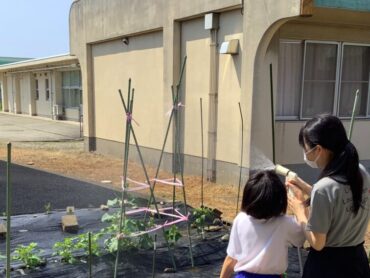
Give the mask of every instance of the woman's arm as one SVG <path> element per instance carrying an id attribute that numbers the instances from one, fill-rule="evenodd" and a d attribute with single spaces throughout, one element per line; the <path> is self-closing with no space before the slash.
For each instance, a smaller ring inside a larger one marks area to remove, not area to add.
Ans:
<path id="1" fill-rule="evenodd" d="M 233 275 L 234 271 L 234 267 L 237 262 L 238 261 L 228 256 L 227 255 L 224 261 L 220 276 L 220 278 L 229 278 Z"/>
<path id="2" fill-rule="evenodd" d="M 305 229 L 308 221 L 308 215 L 309 213 L 308 208 L 306 208 L 302 201 L 293 196 L 288 196 L 288 201 L 289 207 L 295 215 L 297 219 L 297 220 L 302 226 L 303 227 L 306 238 L 310 244 L 314 249 L 318 251 L 322 250 L 325 246 L 326 242 L 326 234 L 313 232 L 312 231 L 308 231 Z"/>

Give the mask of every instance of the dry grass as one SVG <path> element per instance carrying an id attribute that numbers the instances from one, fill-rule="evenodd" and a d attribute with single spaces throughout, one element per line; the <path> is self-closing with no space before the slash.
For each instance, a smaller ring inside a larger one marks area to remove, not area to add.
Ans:
<path id="1" fill-rule="evenodd" d="M 96 182 L 100 182 L 103 180 L 111 180 L 114 187 L 120 188 L 122 171 L 122 160 L 113 157 L 105 156 L 94 153 L 84 152 L 82 142 L 61 142 L 57 143 L 17 143 L 13 144 L 12 157 L 12 161 L 17 164 L 62 174 L 67 176 L 79 178 Z M 230 184 L 217 184 L 204 182 L 204 205 L 212 208 L 216 208 L 223 212 L 222 218 L 227 221 L 232 221 L 235 215 L 236 209 L 237 187 Z M 186 196 L 188 204 L 194 207 L 199 207 L 201 203 L 200 197 L 201 181 L 201 177 L 185 176 L 185 184 Z M 143 181 L 145 177 L 141 167 L 137 163 L 130 162 L 128 172 L 128 176 L 134 180 Z M 172 188 L 158 184 L 155 188 L 155 192 L 156 196 L 172 201 Z M 0 159 L 6 160 L 6 149 L 5 144 L 0 144 Z M 176 199 L 182 202 L 182 188 L 176 188 Z M 370 248 L 370 224 L 366 236 L 366 244 L 368 251 Z M 147 169 L 149 177 L 154 177 L 156 168 L 148 167 Z M 173 176 L 169 173 L 161 171 L 159 175 L 160 178 L 169 178 Z M 142 194 L 149 196 L 149 190 Z"/>

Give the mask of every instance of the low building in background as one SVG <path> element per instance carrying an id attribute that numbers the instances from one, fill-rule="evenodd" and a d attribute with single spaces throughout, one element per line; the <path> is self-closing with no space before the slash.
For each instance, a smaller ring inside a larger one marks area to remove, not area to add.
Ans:
<path id="1" fill-rule="evenodd" d="M 78 61 L 76 57 L 68 54 L 44 58 L 15 62 L 0 66 L 0 86 L 2 94 L 2 107 L 4 112 L 51 118 L 57 120 L 65 120 L 80 121 L 82 114 L 82 92 L 81 75 Z"/>
<path id="2" fill-rule="evenodd" d="M 0 57 L 0 66 L 6 64 L 13 63 L 17 62 L 31 59 L 32 58 L 28 58 L 12 57 Z M 2 88 L 0 85 L 0 111 L 2 111 Z"/>

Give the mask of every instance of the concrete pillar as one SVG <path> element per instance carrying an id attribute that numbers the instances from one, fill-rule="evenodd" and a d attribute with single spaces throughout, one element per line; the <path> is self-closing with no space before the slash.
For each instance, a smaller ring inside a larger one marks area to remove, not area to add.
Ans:
<path id="1" fill-rule="evenodd" d="M 35 74 L 31 73 L 30 76 L 29 82 L 30 82 L 29 86 L 30 90 L 29 91 L 29 97 L 30 101 L 29 106 L 29 114 L 30 116 L 34 116 L 37 114 L 36 109 L 36 87 Z"/>
<path id="2" fill-rule="evenodd" d="M 243 45 L 245 50 L 243 54 L 242 63 L 242 88 L 241 102 L 245 115 L 245 144 L 248 155 L 246 166 L 251 169 L 258 164 L 259 154 L 261 152 L 268 158 L 272 158 L 271 125 L 270 95 L 269 68 L 270 61 L 266 57 L 267 48 L 277 29 L 288 20 L 300 16 L 301 0 L 285 0 L 279 1 L 279 5 L 276 5 L 276 1 L 272 0 L 254 1 L 256 0 L 244 0 L 243 35 Z"/>
<path id="3" fill-rule="evenodd" d="M 7 112 L 9 112 L 8 99 L 8 89 L 7 78 L 5 74 L 2 74 L 1 84 L 2 88 L 1 87 L 2 95 L 2 111 Z"/>
<path id="4" fill-rule="evenodd" d="M 95 114 L 94 84 L 94 75 L 92 51 L 92 46 L 87 44 L 86 51 L 84 57 L 80 61 L 82 76 L 82 84 L 86 84 L 83 88 L 84 92 L 83 94 L 84 112 L 83 123 L 84 137 L 88 139 L 87 146 L 89 151 L 95 151 L 96 149 Z"/>
<path id="5" fill-rule="evenodd" d="M 181 66 L 181 62 L 183 58 L 181 55 L 181 23 L 173 20 L 173 11 L 169 9 L 167 12 L 169 15 L 164 22 L 163 33 L 163 47 L 164 51 L 163 56 L 164 61 L 163 74 L 163 88 L 164 92 L 163 97 L 163 114 L 165 114 L 172 105 L 172 99 L 171 86 L 177 84 L 179 80 L 179 75 Z M 165 148 L 165 152 L 169 153 L 173 153 L 175 149 L 174 140 L 173 141 L 174 135 L 175 134 L 168 136 L 167 142 Z M 167 171 L 175 170 L 172 157 L 169 159 L 164 159 L 162 164 L 164 169 L 169 170 Z M 167 127 L 167 123 L 163 125 L 163 135 L 165 132 Z"/>
<path id="6" fill-rule="evenodd" d="M 21 100 L 20 83 L 20 76 L 19 74 L 15 74 L 14 73 L 12 83 L 13 81 L 13 91 L 14 101 L 14 113 L 19 114 L 21 114 Z"/>
<path id="7" fill-rule="evenodd" d="M 58 71 L 54 71 L 53 76 L 54 76 L 53 81 L 53 86 L 52 90 L 54 94 L 53 100 L 53 104 L 56 105 L 61 105 L 63 104 L 62 89 L 62 72 Z"/>

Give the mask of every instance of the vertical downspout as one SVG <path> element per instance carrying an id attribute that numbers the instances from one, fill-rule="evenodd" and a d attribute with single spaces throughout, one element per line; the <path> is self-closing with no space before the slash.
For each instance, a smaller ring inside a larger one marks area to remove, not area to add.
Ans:
<path id="1" fill-rule="evenodd" d="M 218 39 L 218 31 L 219 27 L 218 14 L 212 13 L 212 26 L 210 29 L 211 40 L 210 45 L 210 80 L 209 103 L 209 111 L 208 118 L 209 122 L 208 127 L 208 146 L 207 169 L 207 180 L 214 182 L 216 181 L 216 160 L 217 138 L 217 127 L 218 105 Z"/>

